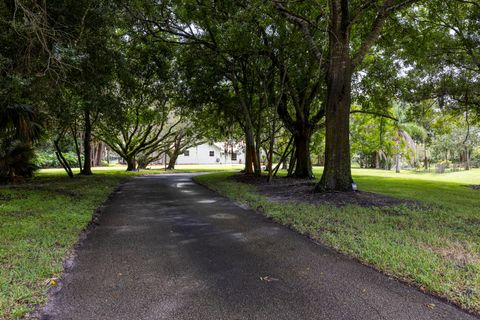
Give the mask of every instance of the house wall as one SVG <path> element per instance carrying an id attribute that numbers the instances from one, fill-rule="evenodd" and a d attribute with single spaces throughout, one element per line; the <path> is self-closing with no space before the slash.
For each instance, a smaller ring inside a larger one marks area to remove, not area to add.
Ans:
<path id="1" fill-rule="evenodd" d="M 176 164 L 233 164 L 244 163 L 244 153 L 237 154 L 237 160 L 231 161 L 231 154 L 227 154 L 225 158 L 224 149 L 215 145 L 206 143 L 187 149 L 189 152 L 189 157 L 182 154 L 178 156 Z M 214 157 L 210 156 L 210 151 L 214 151 Z"/>
<path id="2" fill-rule="evenodd" d="M 244 164 L 245 162 L 245 155 L 242 151 L 238 151 L 237 154 L 236 160 L 232 160 L 232 155 L 230 152 L 232 151 L 230 151 L 226 154 L 222 151 L 220 161 L 221 164 L 228 164 L 226 165 L 233 164 Z"/>

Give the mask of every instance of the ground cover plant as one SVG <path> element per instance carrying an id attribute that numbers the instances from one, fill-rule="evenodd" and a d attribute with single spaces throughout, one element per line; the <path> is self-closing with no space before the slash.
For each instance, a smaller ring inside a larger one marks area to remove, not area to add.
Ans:
<path id="1" fill-rule="evenodd" d="M 480 182 L 480 170 L 474 170 L 468 173 L 457 172 L 440 175 L 429 173 L 405 172 L 399 175 L 388 171 L 365 169 L 353 169 L 354 178 L 361 190 L 401 199 L 414 201 L 421 206 L 403 204 L 384 206 L 370 206 L 346 205 L 339 207 L 332 204 L 316 204 L 297 202 L 278 202 L 258 193 L 254 185 L 236 182 L 232 177 L 233 173 L 218 173 L 200 176 L 194 179 L 226 196 L 247 204 L 253 208 L 258 209 L 274 220 L 374 267 L 386 273 L 416 285 L 420 288 L 446 298 L 465 309 L 480 313 L 480 215 L 478 210 L 480 199 L 479 191 L 467 186 Z M 320 168 L 313 171 L 319 177 Z"/>

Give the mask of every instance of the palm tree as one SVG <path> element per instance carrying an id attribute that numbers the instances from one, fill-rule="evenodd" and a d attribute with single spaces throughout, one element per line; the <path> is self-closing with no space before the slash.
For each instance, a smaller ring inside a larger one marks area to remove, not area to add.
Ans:
<path id="1" fill-rule="evenodd" d="M 402 154 L 402 149 L 404 150 L 406 149 L 414 152 L 414 162 L 416 162 L 416 154 L 417 146 L 415 141 L 413 137 L 419 138 L 417 139 L 423 142 L 426 138 L 427 134 L 426 129 L 414 122 L 410 122 L 406 121 L 406 117 L 403 110 L 400 106 L 396 105 L 394 107 L 394 114 L 397 120 L 395 123 L 396 127 L 395 146 L 395 167 L 396 173 L 400 173 L 400 162 Z M 402 143 L 404 147 L 402 147 Z"/>
<path id="2" fill-rule="evenodd" d="M 0 108 L 0 140 L 20 140 L 24 142 L 32 143 L 38 139 L 42 132 L 42 128 L 38 121 L 38 116 L 32 106 L 23 104 L 15 104 Z"/>
<path id="3" fill-rule="evenodd" d="M 0 180 L 6 181 L 12 180 L 14 176 L 31 177 L 36 167 L 32 161 L 34 154 L 32 144 L 40 138 L 42 132 L 42 128 L 38 121 L 38 116 L 32 106 L 19 104 L 15 104 L 0 108 Z"/>

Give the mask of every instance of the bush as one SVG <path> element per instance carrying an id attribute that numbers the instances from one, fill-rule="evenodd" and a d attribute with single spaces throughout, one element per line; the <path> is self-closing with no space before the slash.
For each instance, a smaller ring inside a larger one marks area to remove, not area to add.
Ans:
<path id="1" fill-rule="evenodd" d="M 107 161 L 105 160 L 101 160 L 100 165 L 102 167 L 108 167 L 112 165 Z"/>
<path id="2" fill-rule="evenodd" d="M 38 166 L 33 163 L 34 155 L 33 149 L 29 144 L 16 140 L 18 141 L 9 142 L 3 141 L 0 145 L 0 181 L 6 182 L 7 181 L 13 181 L 15 177 L 29 178 L 33 176 L 34 171 L 38 169 Z"/>
<path id="3" fill-rule="evenodd" d="M 54 151 L 48 152 L 50 151 L 41 151 L 36 154 L 35 160 L 35 164 L 42 168 L 59 168 L 62 166 L 61 165 L 58 160 Z M 64 155 L 64 156 L 69 163 L 74 167 L 77 163 L 77 156 L 75 152 L 67 152 L 62 154 Z"/>
<path id="4" fill-rule="evenodd" d="M 450 167 L 452 164 L 452 162 L 448 160 L 445 160 L 440 162 L 436 165 L 440 165 L 445 167 L 446 168 L 450 168 Z"/>
<path id="5" fill-rule="evenodd" d="M 471 162 L 472 166 L 479 167 L 480 165 L 480 146 L 475 148 L 474 148 L 471 155 Z"/>

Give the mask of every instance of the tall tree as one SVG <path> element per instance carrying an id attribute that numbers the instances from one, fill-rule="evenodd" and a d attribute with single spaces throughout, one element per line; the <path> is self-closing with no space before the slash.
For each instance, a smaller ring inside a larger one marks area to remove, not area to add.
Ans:
<path id="1" fill-rule="evenodd" d="M 316 191 L 352 191 L 351 162 L 349 132 L 349 121 L 352 98 L 352 79 L 354 72 L 360 69 L 365 57 L 378 40 L 386 23 L 388 18 L 393 17 L 396 12 L 415 2 L 414 0 L 355 1 L 341 0 L 329 0 L 326 5 L 316 4 L 308 14 L 304 14 L 305 4 L 295 4 L 288 6 L 282 2 L 273 0 L 273 3 L 281 14 L 302 30 L 305 39 L 316 56 L 325 73 L 326 92 L 325 96 L 326 138 L 325 168 L 321 179 L 316 187 Z M 326 30 L 320 36 L 315 30 Z"/>
<path id="2" fill-rule="evenodd" d="M 302 33 L 294 29 L 273 14 L 271 6 L 261 1 L 229 1 L 221 2 L 199 1 L 166 1 L 156 8 L 148 5 L 136 10 L 134 5 L 127 6 L 135 17 L 142 22 L 146 31 L 165 41 L 172 41 L 172 35 L 178 44 L 196 47 L 190 50 L 190 55 L 203 61 L 194 61 L 200 70 L 210 64 L 215 64 L 217 71 L 205 74 L 204 82 L 212 83 L 214 79 L 219 80 L 210 89 L 229 90 L 234 103 L 225 108 L 223 102 L 218 106 L 234 118 L 244 130 L 246 145 L 246 173 L 260 172 L 259 142 L 268 112 L 263 112 L 270 107 L 277 108 L 281 119 L 294 136 L 295 154 L 295 168 L 293 175 L 306 178 L 312 177 L 310 154 L 310 137 L 317 130 L 325 112 L 318 98 L 323 76 L 320 71 L 319 62 L 302 38 Z M 195 73 L 195 78 L 199 77 L 201 73 Z M 198 54 L 191 54 L 195 50 Z"/>
<path id="3" fill-rule="evenodd" d="M 137 170 L 137 161 L 140 156 L 146 159 L 152 155 L 161 153 L 169 143 L 165 140 L 171 136 L 182 119 L 174 114 L 173 105 L 170 101 L 171 96 L 170 83 L 174 81 L 171 77 L 170 50 L 163 44 L 147 43 L 145 39 L 131 34 L 127 31 L 112 44 L 119 54 L 116 60 L 115 72 L 112 78 L 108 92 L 109 102 L 103 102 L 109 106 L 100 113 L 100 118 L 94 133 L 97 137 L 103 141 L 127 162 L 127 171 Z"/>

